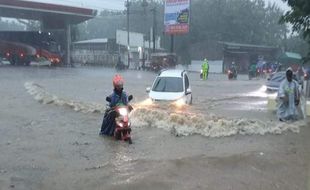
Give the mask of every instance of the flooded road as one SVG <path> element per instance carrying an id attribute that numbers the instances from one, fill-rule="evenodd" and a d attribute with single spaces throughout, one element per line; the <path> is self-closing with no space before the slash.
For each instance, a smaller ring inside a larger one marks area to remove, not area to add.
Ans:
<path id="1" fill-rule="evenodd" d="M 151 85 L 156 75 L 152 73 L 139 71 L 129 71 L 122 73 L 125 79 L 125 89 L 129 94 L 133 94 L 135 111 L 132 115 L 134 145 L 117 142 L 107 137 L 100 137 L 98 133 L 102 120 L 102 112 L 106 106 L 105 97 L 112 92 L 111 79 L 115 73 L 113 69 L 95 68 L 54 68 L 0 67 L 0 90 L 1 94 L 0 109 L 0 189 L 147 189 L 309 189 L 310 171 L 310 132 L 309 123 L 300 122 L 293 124 L 285 125 L 276 121 L 275 115 L 266 109 L 266 94 L 262 91 L 263 80 L 248 81 L 246 76 L 241 76 L 235 81 L 228 81 L 225 75 L 211 75 L 209 81 L 200 81 L 197 72 L 189 75 L 193 93 L 193 105 L 181 111 L 172 107 L 154 109 L 141 103 L 147 99 L 146 88 Z"/>

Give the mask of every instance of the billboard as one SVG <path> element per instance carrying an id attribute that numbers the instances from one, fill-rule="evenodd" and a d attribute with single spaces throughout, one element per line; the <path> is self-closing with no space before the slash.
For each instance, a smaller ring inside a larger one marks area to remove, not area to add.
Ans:
<path id="1" fill-rule="evenodd" d="M 168 34 L 185 34 L 189 32 L 189 25 L 190 5 L 190 0 L 166 0 L 165 3 L 165 12 L 164 17 L 165 33 Z"/>

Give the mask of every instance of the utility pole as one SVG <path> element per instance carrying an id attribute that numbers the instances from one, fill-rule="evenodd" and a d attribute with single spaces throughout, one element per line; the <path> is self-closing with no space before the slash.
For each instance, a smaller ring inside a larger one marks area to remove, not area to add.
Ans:
<path id="1" fill-rule="evenodd" d="M 142 5 L 143 9 L 144 21 L 143 19 L 144 23 L 144 27 L 143 38 L 143 44 L 142 59 L 142 68 L 146 67 L 145 66 L 145 42 L 147 30 L 146 31 L 147 21 L 146 8 L 148 5 L 147 1 L 145 0 L 143 0 Z"/>
<path id="2" fill-rule="evenodd" d="M 171 39 L 170 52 L 171 53 L 175 52 L 174 51 L 174 35 L 172 34 L 170 35 Z"/>
<path id="3" fill-rule="evenodd" d="M 130 38 L 129 34 L 130 36 L 129 25 L 129 10 L 130 4 L 129 0 L 127 0 L 126 5 L 125 5 L 127 9 L 127 47 L 128 55 L 127 59 L 128 69 L 130 66 Z"/>
<path id="4" fill-rule="evenodd" d="M 156 7 L 155 7 L 152 9 L 151 10 L 153 13 L 153 22 L 152 33 L 153 49 L 153 53 L 155 53 L 156 49 L 156 36 L 157 26 L 156 11 Z"/>

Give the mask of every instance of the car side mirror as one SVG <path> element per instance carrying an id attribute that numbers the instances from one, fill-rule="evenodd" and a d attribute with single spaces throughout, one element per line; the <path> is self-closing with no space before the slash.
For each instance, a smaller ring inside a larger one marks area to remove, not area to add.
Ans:
<path id="1" fill-rule="evenodd" d="M 108 96 L 107 98 L 106 96 L 106 101 L 109 102 L 113 101 L 110 99 L 112 98 Z"/>
<path id="2" fill-rule="evenodd" d="M 148 88 L 147 86 L 146 91 L 148 94 L 151 90 L 151 88 L 149 87 Z"/>
<path id="3" fill-rule="evenodd" d="M 191 89 L 189 87 L 186 91 L 185 95 L 188 95 L 192 93 Z"/>
<path id="4" fill-rule="evenodd" d="M 133 99 L 133 95 L 129 95 L 128 97 L 128 101 L 131 101 Z"/>

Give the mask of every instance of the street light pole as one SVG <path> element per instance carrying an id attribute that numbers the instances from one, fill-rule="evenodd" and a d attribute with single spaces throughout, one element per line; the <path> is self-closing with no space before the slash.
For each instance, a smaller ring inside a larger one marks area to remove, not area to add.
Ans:
<path id="1" fill-rule="evenodd" d="M 127 59 L 128 69 L 130 65 L 130 38 L 129 34 L 130 36 L 129 25 L 129 6 L 130 8 L 129 0 L 127 0 L 126 4 L 127 12 L 127 47 L 128 55 Z"/>

